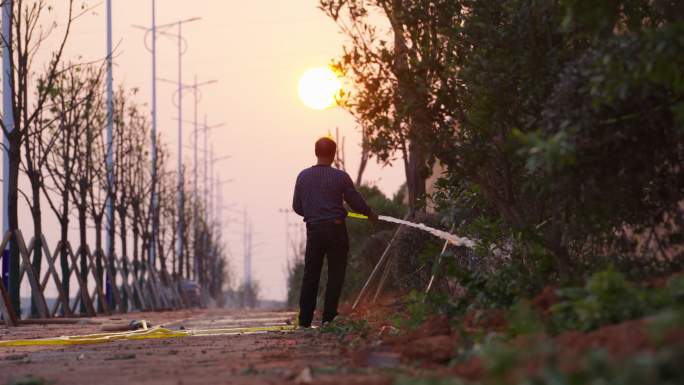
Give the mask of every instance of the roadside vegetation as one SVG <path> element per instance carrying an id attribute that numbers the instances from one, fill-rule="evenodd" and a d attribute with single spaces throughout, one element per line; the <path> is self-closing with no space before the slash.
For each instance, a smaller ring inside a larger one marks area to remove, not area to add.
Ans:
<path id="1" fill-rule="evenodd" d="M 678 1 L 614 1 L 601 3 L 579 0 L 433 1 L 321 0 L 321 9 L 336 22 L 349 41 L 334 67 L 353 82 L 341 101 L 364 129 L 364 148 L 379 162 L 403 162 L 407 169 L 405 196 L 389 199 L 373 188 L 360 188 L 378 212 L 411 218 L 478 241 L 475 250 L 449 247 L 439 260 L 442 243 L 411 230 L 401 230 L 392 249 L 390 278 L 378 301 L 367 300 L 351 313 L 351 323 L 325 328 L 329 332 L 366 335 L 354 349 L 354 356 L 367 357 L 376 352 L 394 352 L 407 370 L 395 378 L 397 384 L 672 384 L 684 381 L 680 363 L 684 357 L 684 214 L 684 9 Z M 352 301 L 392 236 L 393 228 L 349 221 L 352 249 L 346 299 Z M 433 193 L 426 194 L 425 181 L 436 163 L 445 169 Z M 354 324 L 367 319 L 369 329 L 359 332 Z M 425 290 L 433 273 L 437 280 L 427 295 Z M 291 281 L 291 296 L 296 297 L 296 281 Z"/>

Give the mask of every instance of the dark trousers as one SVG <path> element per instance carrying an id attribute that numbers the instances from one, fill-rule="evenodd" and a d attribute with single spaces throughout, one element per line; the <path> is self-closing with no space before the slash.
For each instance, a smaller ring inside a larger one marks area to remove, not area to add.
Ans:
<path id="1" fill-rule="evenodd" d="M 323 322 L 332 321 L 337 314 L 337 310 L 345 275 L 349 245 L 347 230 L 343 220 L 318 224 L 307 224 L 307 238 L 304 273 L 300 296 L 300 303 L 299 326 L 310 326 L 316 306 L 317 296 L 320 278 L 324 257 L 327 257 L 328 275 L 323 316 Z"/>

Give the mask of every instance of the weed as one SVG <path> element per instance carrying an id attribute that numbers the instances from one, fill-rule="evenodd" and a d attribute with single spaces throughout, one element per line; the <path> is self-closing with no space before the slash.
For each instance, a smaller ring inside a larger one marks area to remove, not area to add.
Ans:
<path id="1" fill-rule="evenodd" d="M 29 375 L 12 381 L 7 384 L 10 385 L 47 385 L 51 383 L 42 378 L 38 377 L 35 377 L 31 375 Z"/>
<path id="2" fill-rule="evenodd" d="M 394 385 L 462 385 L 467 383 L 457 378 L 444 378 L 434 377 L 416 378 L 404 376 L 399 376 L 394 380 Z"/>
<path id="3" fill-rule="evenodd" d="M 107 360 L 125 360 L 134 359 L 136 358 L 136 354 L 116 354 L 112 356 L 104 359 Z"/>
<path id="4" fill-rule="evenodd" d="M 366 336 L 370 328 L 366 320 L 344 319 L 338 319 L 324 324 L 320 329 L 321 333 L 328 333 L 343 337 L 350 334 L 364 336 Z"/>
<path id="5" fill-rule="evenodd" d="M 545 325 L 538 312 L 533 308 L 528 300 L 520 300 L 513 305 L 508 312 L 507 325 L 509 334 L 513 336 L 531 334 L 541 332 L 545 330 Z"/>

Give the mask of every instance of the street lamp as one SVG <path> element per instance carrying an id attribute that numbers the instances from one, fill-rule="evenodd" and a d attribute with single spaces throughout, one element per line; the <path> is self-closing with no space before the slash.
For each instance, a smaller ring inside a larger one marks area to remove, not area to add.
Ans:
<path id="1" fill-rule="evenodd" d="M 201 96 L 200 87 L 217 83 L 217 80 L 212 80 L 199 83 L 197 81 L 197 77 L 195 74 L 194 83 L 189 85 L 185 84 L 181 84 L 181 88 L 189 88 L 193 89 L 194 101 L 194 133 L 193 180 L 193 189 L 196 197 L 199 197 L 198 180 L 198 130 L 198 107 Z M 194 240 L 196 244 L 199 233 L 199 223 L 197 201 L 193 205 L 193 213 L 194 221 L 193 225 L 194 231 Z M 199 279 L 200 275 L 200 257 L 195 246 L 194 265 L 194 273 L 195 279 Z M 187 121 L 182 120 L 182 115 L 179 110 L 179 118 L 177 118 L 180 124 Z M 169 83 L 174 83 L 173 81 L 161 78 L 158 80 Z M 180 93 L 179 96 L 179 106 L 180 104 Z"/>
<path id="2" fill-rule="evenodd" d="M 153 45 L 156 53 L 156 33 L 177 39 L 178 75 L 177 85 L 178 101 L 178 176 L 178 188 L 179 192 L 178 205 L 179 220 L 178 231 L 178 252 L 179 260 L 182 261 L 184 256 L 184 241 L 183 236 L 185 229 L 185 218 L 184 211 L 185 203 L 184 188 L 183 153 L 183 139 L 182 135 L 183 127 L 183 111 L 182 104 L 184 87 L 182 73 L 182 57 L 185 52 L 183 45 L 187 48 L 187 41 L 183 38 L 182 29 L 183 24 L 189 23 L 201 20 L 201 17 L 193 17 L 157 26 L 153 24 Z M 166 29 L 177 27 L 177 34 L 166 32 Z M 151 30 L 145 27 L 134 25 L 133 27 L 147 31 Z M 152 82 L 156 82 L 156 71 Z M 152 87 L 156 88 L 156 84 Z"/>

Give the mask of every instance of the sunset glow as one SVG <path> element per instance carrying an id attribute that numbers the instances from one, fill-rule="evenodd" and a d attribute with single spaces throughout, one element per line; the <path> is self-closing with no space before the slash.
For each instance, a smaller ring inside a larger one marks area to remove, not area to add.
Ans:
<path id="1" fill-rule="evenodd" d="M 341 82 L 337 75 L 330 69 L 326 67 L 318 67 L 306 71 L 300 78 L 298 88 L 299 97 L 305 105 L 313 109 L 322 110 L 336 105 L 336 97 L 339 93 L 341 88 Z"/>

